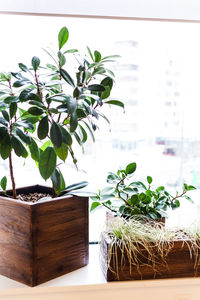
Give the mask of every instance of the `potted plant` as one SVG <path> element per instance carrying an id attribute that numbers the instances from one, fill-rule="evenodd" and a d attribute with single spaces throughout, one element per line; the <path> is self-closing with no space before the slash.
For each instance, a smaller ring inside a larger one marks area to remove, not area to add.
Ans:
<path id="1" fill-rule="evenodd" d="M 58 35 L 58 50 L 56 55 L 52 54 L 49 50 L 45 50 L 53 62 L 45 67 L 41 66 L 40 59 L 34 56 L 31 62 L 31 68 L 19 62 L 19 72 L 0 73 L 0 113 L 0 155 L 2 159 L 8 161 L 12 189 L 7 192 L 7 177 L 3 176 L 0 183 L 2 189 L 0 217 L 0 273 L 11 278 L 32 286 L 36 285 L 81 267 L 88 263 L 88 197 L 81 197 L 77 196 L 77 190 L 86 186 L 86 181 L 67 186 L 59 166 L 66 161 L 68 155 L 72 157 L 73 163 L 77 164 L 73 149 L 75 139 L 82 147 L 88 138 L 88 133 L 94 138 L 94 133 L 97 128 L 96 122 L 99 118 L 103 118 L 109 122 L 107 118 L 100 110 L 103 105 L 117 105 L 123 107 L 123 103 L 117 100 L 109 99 L 114 80 L 114 73 L 105 67 L 106 63 L 113 60 L 116 56 L 101 57 L 100 51 L 95 50 L 93 54 L 88 46 L 88 56 L 81 57 L 77 49 L 63 49 L 69 37 L 68 29 L 63 26 Z M 29 154 L 34 161 L 42 178 L 46 180 L 50 178 L 52 182 L 52 188 L 37 185 L 23 188 L 16 188 L 15 179 L 15 171 L 13 165 L 13 157 L 27 158 Z M 76 57 L 77 63 L 75 76 L 71 76 L 66 69 L 66 60 L 71 60 L 70 55 Z M 72 192 L 76 196 L 71 196 Z"/>
<path id="2" fill-rule="evenodd" d="M 166 228 L 162 218 L 167 216 L 166 212 L 168 208 L 177 209 L 180 205 L 179 199 L 183 197 L 192 202 L 192 200 L 186 193 L 196 188 L 191 185 L 184 184 L 182 192 L 172 196 L 163 185 L 156 188 L 152 187 L 152 176 L 147 176 L 147 182 L 137 181 L 133 181 L 132 177 L 136 169 L 136 163 L 129 163 L 125 169 L 120 169 L 116 173 L 109 173 L 106 181 L 112 185 L 98 192 L 92 199 L 91 211 L 101 205 L 113 214 L 107 218 L 107 226 L 101 237 L 101 264 L 104 275 L 108 281 L 120 280 L 146 279 L 197 276 L 199 273 L 200 262 L 199 259 L 199 226 L 192 231 L 185 229 L 173 230 Z"/>

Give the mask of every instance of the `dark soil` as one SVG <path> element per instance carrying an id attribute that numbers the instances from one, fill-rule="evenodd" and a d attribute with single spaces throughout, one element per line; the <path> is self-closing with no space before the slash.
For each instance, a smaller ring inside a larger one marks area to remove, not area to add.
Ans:
<path id="1" fill-rule="evenodd" d="M 29 202 L 36 202 L 40 200 L 41 198 L 52 197 L 50 194 L 39 193 L 35 192 L 36 193 L 32 193 L 25 195 L 27 194 L 21 194 L 17 195 L 17 199 L 22 201 Z"/>

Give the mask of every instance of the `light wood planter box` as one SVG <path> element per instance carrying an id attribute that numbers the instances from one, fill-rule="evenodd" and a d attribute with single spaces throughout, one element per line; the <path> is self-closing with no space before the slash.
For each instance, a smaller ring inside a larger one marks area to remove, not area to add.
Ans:
<path id="1" fill-rule="evenodd" d="M 10 278 L 26 284 L 30 286 L 34 286 L 84 266 L 88 264 L 88 198 L 73 196 L 65 196 L 37 202 L 33 203 L 29 202 L 24 202 L 0 196 L 0 274 L 4 275 Z M 23 193 L 25 194 L 37 192 L 46 193 L 52 193 L 51 188 L 36 185 L 29 187 L 17 189 L 17 193 Z"/>
<path id="2" fill-rule="evenodd" d="M 159 265 L 157 264 L 156 268 L 156 272 L 149 262 L 148 258 L 148 254 L 146 250 L 142 248 L 142 253 L 139 257 L 141 264 L 137 267 L 133 265 L 130 269 L 130 264 L 128 258 L 127 252 L 124 251 L 123 260 L 121 250 L 117 247 L 117 255 L 118 257 L 116 261 L 116 256 L 112 250 L 112 255 L 109 257 L 108 253 L 111 246 L 111 241 L 103 235 L 102 236 L 100 252 L 100 261 L 102 270 L 107 281 L 117 281 L 149 279 L 173 278 L 194 277 L 200 276 L 200 265 L 196 265 L 197 261 L 200 260 L 200 250 L 195 256 L 192 250 L 190 253 L 188 245 L 191 246 L 191 241 L 174 241 L 173 246 L 168 254 L 165 258 L 165 263 L 161 261 Z M 108 265 L 108 261 L 110 257 L 109 267 Z M 158 259 L 159 261 L 159 254 Z"/>

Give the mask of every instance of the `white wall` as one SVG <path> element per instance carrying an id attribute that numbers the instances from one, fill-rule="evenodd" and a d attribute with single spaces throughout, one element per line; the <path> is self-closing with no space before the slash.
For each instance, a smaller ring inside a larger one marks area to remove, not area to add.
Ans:
<path id="1" fill-rule="evenodd" d="M 8 11 L 13 12 L 45 13 L 52 14 L 86 15 L 97 16 L 129 17 L 142 18 L 156 18 L 167 19 L 200 20 L 200 0 L 72 0 L 27 0 L 0 0 L 0 12 Z"/>

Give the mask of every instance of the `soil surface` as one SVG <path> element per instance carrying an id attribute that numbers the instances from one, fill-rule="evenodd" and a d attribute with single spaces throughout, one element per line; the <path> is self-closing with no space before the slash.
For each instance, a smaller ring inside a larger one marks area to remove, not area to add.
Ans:
<path id="1" fill-rule="evenodd" d="M 51 199 L 52 195 L 48 194 L 40 193 L 34 192 L 36 193 L 32 193 L 25 195 L 27 194 L 21 194 L 17 195 L 17 199 L 22 201 L 29 202 L 36 202 L 43 198 L 50 197 Z"/>

